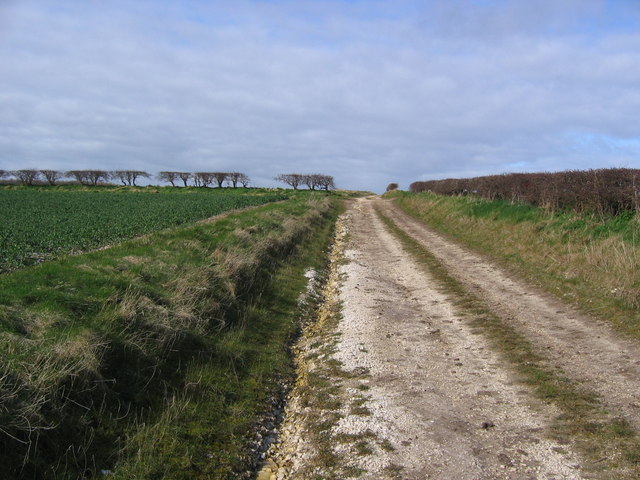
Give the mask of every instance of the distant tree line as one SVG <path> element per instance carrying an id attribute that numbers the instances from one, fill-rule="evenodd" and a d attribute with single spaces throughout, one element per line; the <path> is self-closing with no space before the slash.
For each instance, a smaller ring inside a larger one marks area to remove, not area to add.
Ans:
<path id="1" fill-rule="evenodd" d="M 137 186 L 137 181 L 143 178 L 153 178 L 151 174 L 145 171 L 135 170 L 116 170 L 112 171 L 100 170 L 73 170 L 67 171 L 28 169 L 23 169 L 12 171 L 0 170 L 0 178 L 13 178 L 23 185 L 48 184 L 54 186 L 66 179 L 79 184 L 93 186 L 113 181 L 122 183 L 122 185 Z M 181 183 L 185 187 L 189 185 L 207 187 L 213 184 L 221 188 L 226 184 L 235 188 L 239 186 L 248 187 L 250 180 L 246 174 L 238 172 L 191 172 L 163 171 L 154 176 L 158 181 L 170 183 L 174 187 Z"/>
<path id="2" fill-rule="evenodd" d="M 248 187 L 251 179 L 245 174 L 238 172 L 196 172 L 162 171 L 155 175 L 139 170 L 116 170 L 112 171 L 92 169 L 63 171 L 55 170 L 22 169 L 11 171 L 0 170 L 0 178 L 12 178 L 23 185 L 47 184 L 54 186 L 61 183 L 65 180 L 83 185 L 92 186 L 113 182 L 118 182 L 123 185 L 137 186 L 136 182 L 143 178 L 154 178 L 162 182 L 169 183 L 172 187 L 183 186 L 190 186 L 205 187 L 214 186 L 221 188 L 226 185 L 235 188 L 239 186 Z M 305 174 L 291 173 L 277 175 L 274 179 L 288 185 L 297 191 L 302 185 L 311 190 L 323 190 L 327 191 L 335 189 L 334 177 L 328 175 L 318 174 Z"/>
<path id="3" fill-rule="evenodd" d="M 500 199 L 513 202 L 526 203 L 552 210 L 559 209 L 568 209 L 580 212 L 589 211 L 609 215 L 615 215 L 623 212 L 632 211 L 640 212 L 640 169 L 614 168 L 580 171 L 567 171 L 552 173 L 519 173 L 487 176 L 463 179 L 449 179 L 413 182 L 410 186 L 410 192 L 431 192 L 444 195 L 475 195 L 490 199 Z"/>
<path id="4" fill-rule="evenodd" d="M 236 188 L 240 185 L 245 188 L 248 187 L 250 180 L 246 174 L 238 172 L 194 172 L 162 171 L 157 176 L 158 180 L 169 183 L 173 186 L 181 182 L 183 186 L 189 186 L 189 181 L 194 186 L 207 187 L 213 184 L 222 189 L 225 184 Z"/>
<path id="5" fill-rule="evenodd" d="M 280 174 L 275 177 L 275 180 L 282 182 L 290 186 L 296 191 L 301 185 L 306 185 L 309 190 L 323 189 L 327 191 L 335 188 L 334 180 L 332 176 L 319 174 L 300 174 L 293 173 L 289 174 Z"/>

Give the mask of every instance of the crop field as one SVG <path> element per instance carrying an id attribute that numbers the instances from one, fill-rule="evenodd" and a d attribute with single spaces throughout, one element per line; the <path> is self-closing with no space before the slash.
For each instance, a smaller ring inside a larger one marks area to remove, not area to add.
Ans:
<path id="1" fill-rule="evenodd" d="M 284 199 L 283 195 L 275 193 L 245 194 L 229 191 L 190 191 L 182 193 L 144 193 L 129 191 L 93 191 L 19 190 L 0 190 L 0 272 L 12 270 L 53 258 L 63 254 L 81 252 L 98 248 L 165 228 L 186 224 L 238 208 L 253 206 Z"/>

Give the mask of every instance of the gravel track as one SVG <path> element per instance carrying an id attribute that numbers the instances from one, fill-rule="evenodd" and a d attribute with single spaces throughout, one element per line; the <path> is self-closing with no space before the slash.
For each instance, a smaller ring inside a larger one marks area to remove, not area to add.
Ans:
<path id="1" fill-rule="evenodd" d="M 606 324 L 584 315 L 566 304 L 506 272 L 490 261 L 455 244 L 407 215 L 391 202 L 377 199 L 374 203 L 401 228 L 438 258 L 446 267 L 449 273 L 483 299 L 492 311 L 507 321 L 535 345 L 550 367 L 560 369 L 570 378 L 583 384 L 585 388 L 598 394 L 602 402 L 614 417 L 621 417 L 628 421 L 636 430 L 640 431 L 640 350 L 637 342 L 623 337 Z"/>
<path id="2" fill-rule="evenodd" d="M 591 478 L 582 467 L 583 461 L 570 444 L 560 444 L 553 440 L 550 431 L 552 421 L 559 413 L 554 407 L 535 398 L 530 390 L 515 378 L 512 369 L 472 326 L 470 316 L 455 306 L 455 299 L 446 294 L 440 284 L 420 267 L 387 229 L 375 213 L 374 206 L 380 207 L 403 228 L 444 261 L 448 250 L 460 253 L 456 260 L 448 260 L 447 267 L 464 282 L 481 282 L 480 278 L 500 275 L 496 267 L 446 241 L 407 217 L 386 201 L 369 198 L 354 201 L 341 220 L 340 228 L 349 230 L 342 255 L 345 261 L 337 269 L 339 281 L 330 301 L 341 303 L 341 317 L 337 324 L 331 353 L 313 357 L 313 347 L 319 338 L 304 338 L 298 358 L 318 358 L 300 363 L 310 372 L 320 370 L 325 362 L 338 361 L 343 374 L 331 379 L 341 399 L 340 417 L 331 428 L 333 461 L 343 465 L 325 464 L 314 455 L 313 430 L 329 412 L 312 415 L 310 410 L 317 407 L 301 404 L 295 387 L 285 418 L 282 437 L 275 445 L 260 479 L 347 478 L 342 472 L 350 471 L 353 478 L 374 479 L 454 479 L 458 480 L 501 479 L 572 479 Z M 530 287 L 522 294 L 502 301 L 517 303 L 534 295 Z M 505 276 L 507 283 L 494 288 L 501 291 L 519 283 Z M 553 304 L 554 314 L 561 308 Z"/>
<path id="3" fill-rule="evenodd" d="M 373 212 L 372 204 L 378 201 L 360 200 L 351 213 L 351 241 L 345 254 L 349 261 L 342 269 L 345 279 L 340 293 L 343 304 L 343 319 L 338 326 L 341 334 L 335 358 L 341 361 L 347 372 L 367 368 L 369 416 L 345 416 L 336 429 L 337 433 L 355 433 L 369 429 L 388 441 L 395 450 L 363 458 L 360 464 L 369 472 L 360 478 L 377 478 L 392 465 L 401 467 L 400 479 L 438 478 L 443 479 L 581 479 L 576 455 L 545 437 L 547 419 L 557 414 L 554 409 L 533 399 L 530 393 L 515 381 L 509 369 L 483 339 L 458 315 L 451 298 L 442 293 L 437 282 L 416 265 Z"/>

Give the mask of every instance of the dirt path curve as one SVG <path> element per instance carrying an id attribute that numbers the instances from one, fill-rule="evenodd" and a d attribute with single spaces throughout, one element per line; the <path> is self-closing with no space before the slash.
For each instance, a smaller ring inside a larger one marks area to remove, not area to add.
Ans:
<path id="1" fill-rule="evenodd" d="M 608 326 L 583 315 L 559 301 L 505 272 L 487 260 L 456 245 L 405 214 L 391 202 L 377 199 L 374 203 L 402 229 L 420 243 L 445 264 L 450 274 L 466 285 L 485 300 L 489 307 L 527 337 L 547 359 L 550 366 L 561 369 L 571 378 L 583 383 L 587 389 L 599 394 L 604 404 L 614 415 L 625 419 L 640 432 L 640 349 L 638 343 L 624 338 Z"/>
<path id="2" fill-rule="evenodd" d="M 442 292 L 437 283 L 420 269 L 374 213 L 373 204 L 382 204 L 381 200 L 359 199 L 345 214 L 349 237 L 344 254 L 347 261 L 340 268 L 339 300 L 342 304 L 342 316 L 337 326 L 339 337 L 331 354 L 319 358 L 324 362 L 339 360 L 346 375 L 330 380 L 341 387 L 343 404 L 340 418 L 331 431 L 334 452 L 356 478 L 377 479 L 511 479 L 581 479 L 580 460 L 568 445 L 559 445 L 547 437 L 548 420 L 559 413 L 553 408 L 534 399 L 528 390 L 516 382 L 509 369 L 481 336 L 474 332 L 466 320 L 457 316 L 454 301 Z M 300 426 L 295 417 L 309 415 L 308 408 L 293 402 L 285 421 L 286 434 L 278 450 L 286 453 L 276 457 L 278 468 L 260 478 L 344 478 L 348 475 L 335 474 L 335 466 L 316 463 L 311 471 L 305 463 L 311 458 L 307 432 L 315 425 Z"/>

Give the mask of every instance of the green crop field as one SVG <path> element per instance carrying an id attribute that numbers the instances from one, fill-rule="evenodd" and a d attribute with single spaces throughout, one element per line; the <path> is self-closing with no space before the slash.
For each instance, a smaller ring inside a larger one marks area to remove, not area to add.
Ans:
<path id="1" fill-rule="evenodd" d="M 186 224 L 234 209 L 285 199 L 284 195 L 275 193 L 245 194 L 241 191 L 221 190 L 186 191 L 180 194 L 168 189 L 155 193 L 145 193 L 133 191 L 84 191 L 17 189 L 0 189 L 0 272 L 12 270 L 65 254 L 87 251 L 161 229 Z"/>

